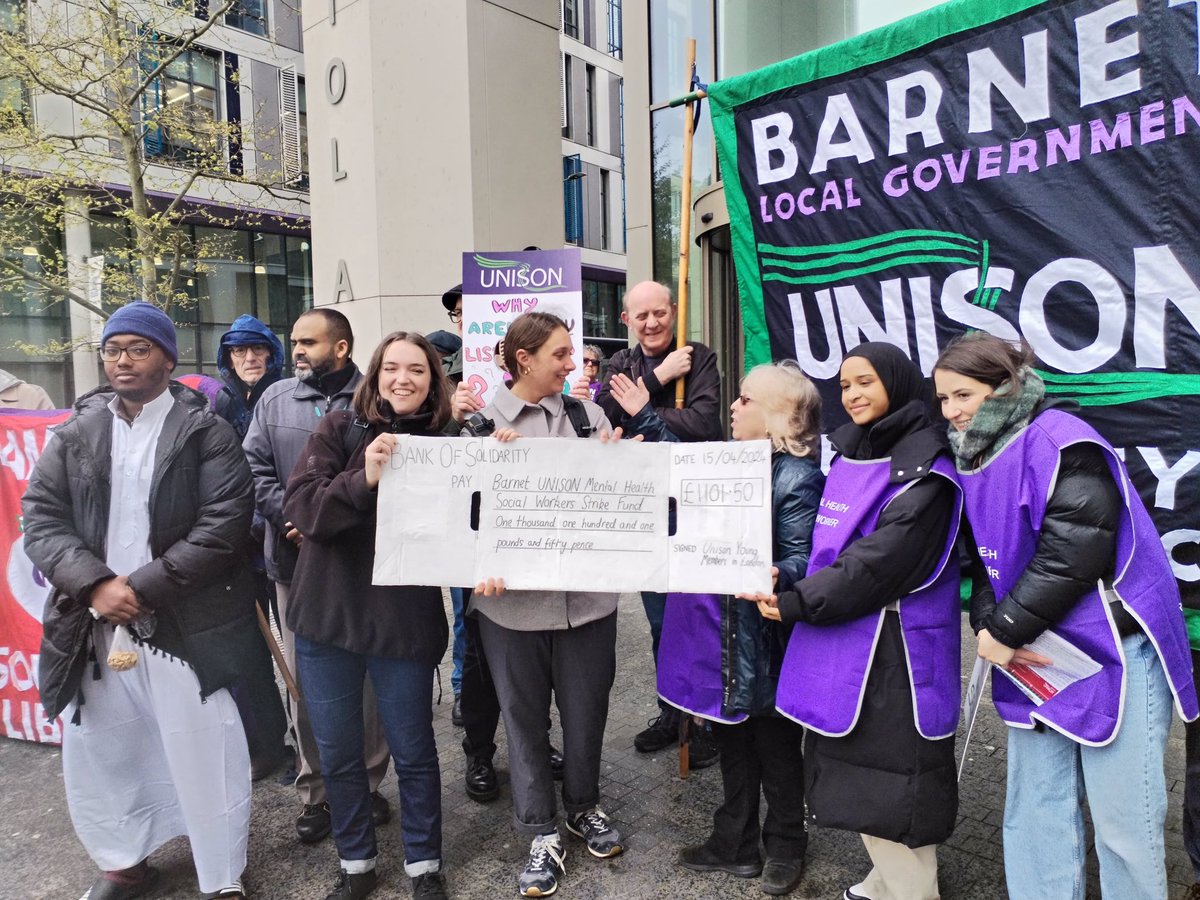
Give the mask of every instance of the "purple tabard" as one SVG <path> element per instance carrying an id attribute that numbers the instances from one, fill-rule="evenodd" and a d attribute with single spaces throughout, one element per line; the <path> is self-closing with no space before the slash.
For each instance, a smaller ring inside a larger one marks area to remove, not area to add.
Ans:
<path id="1" fill-rule="evenodd" d="M 959 472 L 973 534 L 998 602 L 1013 588 L 1035 553 L 1047 503 L 1057 476 L 1062 448 L 1081 443 L 1093 443 L 1102 450 L 1125 504 L 1116 535 L 1115 579 L 1112 590 L 1141 625 L 1155 647 L 1172 688 L 1180 715 L 1189 721 L 1198 715 L 1188 642 L 1176 579 L 1151 519 L 1113 448 L 1087 422 L 1059 410 L 1046 410 L 980 469 Z M 1064 689 L 1038 707 L 1006 678 L 992 678 L 994 703 L 1000 716 L 1011 725 L 1031 728 L 1037 718 L 1075 740 L 1090 745 L 1104 745 L 1116 737 L 1124 707 L 1124 661 L 1119 638 L 1106 600 L 1098 587 L 1088 591 L 1052 630 L 1101 664 L 1103 670 Z"/>
<path id="2" fill-rule="evenodd" d="M 821 626 L 798 622 L 793 629 L 780 675 L 776 706 L 781 713 L 823 734 L 836 737 L 848 734 L 857 723 L 868 675 L 886 610 L 841 624 Z M 915 724 L 922 737 L 935 740 L 953 734 L 958 722 L 960 682 L 960 609 L 958 593 L 958 564 L 954 549 L 961 509 L 961 493 L 955 491 L 956 508 L 938 565 L 923 586 L 897 600 L 913 695 Z M 808 575 L 827 567 L 854 541 L 873 532 L 885 507 L 912 483 L 890 484 L 891 460 L 854 461 L 838 458 L 830 468 L 813 533 Z M 931 474 L 957 484 L 952 464 L 942 456 L 931 466 Z"/>
<path id="3" fill-rule="evenodd" d="M 686 712 L 714 721 L 731 724 L 744 722 L 748 717 L 745 713 L 732 718 L 723 713 L 724 686 L 722 674 L 722 596 L 709 594 L 673 594 L 668 595 L 665 609 L 657 663 L 657 687 L 659 696 L 668 703 Z"/>

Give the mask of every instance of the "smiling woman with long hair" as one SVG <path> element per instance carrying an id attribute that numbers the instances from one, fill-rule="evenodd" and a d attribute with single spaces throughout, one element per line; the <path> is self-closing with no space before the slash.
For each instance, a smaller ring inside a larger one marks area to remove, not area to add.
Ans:
<path id="1" fill-rule="evenodd" d="M 288 485 L 283 511 L 304 536 L 294 575 L 287 619 L 295 635 L 298 675 L 318 746 L 341 870 L 329 900 L 357 900 L 375 890 L 377 849 L 365 761 L 362 716 L 364 679 L 369 676 L 378 702 L 379 718 L 393 756 L 399 789 L 406 874 L 412 877 L 414 897 L 430 900 L 447 897 L 441 869 L 441 782 L 432 722 L 431 696 L 434 670 L 447 647 L 448 629 L 439 587 L 372 585 L 378 483 L 400 434 L 437 435 L 449 419 L 449 387 L 435 348 L 417 333 L 393 332 L 377 347 L 354 397 L 352 410 L 325 415 L 300 457 Z"/>
<path id="2" fill-rule="evenodd" d="M 1086 797 L 1094 827 L 1102 896 L 1134 900 L 1167 896 L 1164 829 L 1168 801 L 1163 766 L 1173 696 L 1182 716 L 1193 720 L 1197 712 L 1186 633 L 1176 581 L 1167 554 L 1116 450 L 1061 402 L 1049 400 L 1029 349 L 984 333 L 971 333 L 948 345 L 935 364 L 934 379 L 965 494 L 966 512 L 973 534 L 971 624 L 977 635 L 978 655 L 1004 670 L 1049 662 L 1027 645 L 1047 634 L 1066 641 L 1100 664 L 1100 670 L 1036 704 L 998 672 L 992 679 L 995 708 L 1008 724 L 1007 787 L 1003 834 L 1007 886 L 1011 897 L 1082 898 L 1086 887 L 1086 844 L 1081 800 Z"/>

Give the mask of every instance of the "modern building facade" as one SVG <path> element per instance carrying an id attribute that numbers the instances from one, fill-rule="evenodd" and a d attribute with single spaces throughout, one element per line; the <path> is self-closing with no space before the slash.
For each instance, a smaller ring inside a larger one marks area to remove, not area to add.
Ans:
<path id="1" fill-rule="evenodd" d="M 154 260 L 161 274 L 176 269 L 187 301 L 173 305 L 171 313 L 179 328 L 179 372 L 214 372 L 218 337 L 239 314 L 255 314 L 285 339 L 292 321 L 314 302 L 307 197 L 306 88 L 300 17 L 293 0 L 237 0 L 212 28 L 161 73 L 143 99 L 140 112 L 149 122 L 160 108 L 184 109 L 192 121 L 230 123 L 239 139 L 225 143 L 219 167 L 249 183 L 233 185 L 219 177 L 199 177 L 187 189 L 184 208 L 192 210 L 178 230 L 178 254 L 166 253 Z M 84 189 L 67 198 L 57 225 L 32 227 L 21 241 L 0 248 L 6 260 L 17 263 L 27 276 L 0 278 L 0 367 L 46 388 L 62 407 L 102 381 L 95 351 L 102 318 L 46 289 L 39 280 L 58 254 L 67 261 L 71 289 L 110 310 L 133 298 L 98 289 L 95 268 L 130 265 L 118 249 L 129 244 L 128 227 L 112 214 L 111 196 L 129 195 L 114 154 L 113 178 L 103 184 L 106 202 Z M 84 115 L 65 99 L 11 79 L 0 84 L 0 105 L 52 131 L 79 135 Z M 146 180 L 152 203 L 165 204 L 173 196 L 180 169 L 192 151 L 186 138 L 165 128 L 145 128 L 141 151 L 148 164 Z M 20 27 L 27 16 L 51 16 L 68 23 L 80 23 L 78 4 L 65 0 L 0 0 L 0 28 Z M 208 0 L 174 4 L 182 16 L 208 17 Z M 154 41 L 171 42 L 170 27 L 154 33 Z M 62 348 L 68 351 L 29 355 L 29 348 Z"/>
<path id="2" fill-rule="evenodd" d="M 871 30 L 939 4 L 934 0 L 626 0 L 624 12 L 627 221 L 627 265 L 630 283 L 651 278 L 676 286 L 678 278 L 683 159 L 684 107 L 669 108 L 669 101 L 688 92 L 685 42 L 689 37 L 697 40 L 697 77 L 704 83 L 738 75 Z M 728 218 L 708 111 L 699 117 L 694 138 L 692 172 L 693 246 L 689 262 L 689 334 L 717 349 L 724 377 L 725 407 L 733 400 L 742 368 L 742 347 L 736 283 L 730 252 Z"/>
<path id="3" fill-rule="evenodd" d="M 311 137 L 316 304 L 334 304 L 352 319 L 358 341 L 367 347 L 393 329 L 427 331 L 449 327 L 439 298 L 446 288 L 460 281 L 462 252 L 579 246 L 584 269 L 585 336 L 624 339 L 618 311 L 624 282 L 624 191 L 621 128 L 621 14 L 618 0 L 463 0 L 403 5 L 385 0 L 304 0 L 307 68 L 322 89 L 312 92 Z"/>
<path id="4" fill-rule="evenodd" d="M 581 248 L 584 285 L 584 331 L 588 339 L 604 343 L 607 338 L 616 348 L 624 344 L 625 333 L 619 317 L 625 282 L 623 96 L 622 0 L 561 0 L 561 61 L 564 240 Z"/>

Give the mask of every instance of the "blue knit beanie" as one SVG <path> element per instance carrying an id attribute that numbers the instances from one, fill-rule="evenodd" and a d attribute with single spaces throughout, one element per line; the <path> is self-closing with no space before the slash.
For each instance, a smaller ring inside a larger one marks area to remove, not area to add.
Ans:
<path id="1" fill-rule="evenodd" d="M 158 345 L 173 362 L 177 362 L 178 354 L 175 326 L 172 321 L 162 310 L 150 303 L 143 301 L 134 301 L 120 308 L 105 322 L 101 337 L 101 346 L 114 335 L 129 334 L 143 337 Z"/>

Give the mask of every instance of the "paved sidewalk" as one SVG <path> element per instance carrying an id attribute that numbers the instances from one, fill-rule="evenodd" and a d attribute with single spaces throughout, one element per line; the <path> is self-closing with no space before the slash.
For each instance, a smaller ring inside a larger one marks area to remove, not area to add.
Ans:
<path id="1" fill-rule="evenodd" d="M 674 751 L 647 756 L 632 750 L 633 737 L 656 712 L 648 630 L 637 595 L 623 596 L 619 616 L 617 681 L 612 694 L 601 787 L 604 806 L 628 841 L 625 854 L 607 862 L 589 857 L 575 838 L 568 839 L 567 875 L 557 896 L 568 898 L 762 898 L 756 881 L 686 872 L 673 863 L 679 847 L 705 839 L 722 787 L 717 766 L 693 774 L 686 782 L 677 779 Z M 0 898 L 78 898 L 96 873 L 74 836 L 65 807 L 58 750 L 0 738 Z M 449 663 L 441 671 L 445 693 L 434 714 L 443 772 L 445 862 L 452 897 L 465 900 L 517 897 L 516 878 L 528 848 L 511 830 L 506 751 L 502 740 L 497 759 L 503 784 L 499 800 L 485 806 L 468 800 L 462 789 L 461 731 L 450 724 Z M 1004 897 L 1001 839 L 1005 770 L 1004 729 L 985 700 L 961 786 L 960 822 L 950 841 L 939 850 L 942 900 L 993 900 Z M 338 870 L 331 840 L 308 848 L 295 841 L 293 821 L 299 807 L 293 789 L 269 780 L 256 784 L 246 884 L 255 900 L 324 898 Z M 792 898 L 833 900 L 865 874 L 869 861 L 856 835 L 818 829 L 811 838 L 805 877 Z M 1181 896 L 1192 876 L 1178 830 L 1183 783 L 1182 728 L 1176 722 L 1168 751 L 1168 783 L 1171 787 L 1167 840 L 1171 897 Z M 155 898 L 186 898 L 199 896 L 186 842 L 176 839 L 151 857 L 165 874 Z M 397 816 L 379 831 L 381 887 L 371 896 L 384 900 L 412 896 L 403 868 Z M 390 775 L 383 790 L 395 805 L 395 777 Z M 1093 855 L 1090 897 L 1099 897 Z M 964 673 L 972 660 L 964 655 Z"/>

